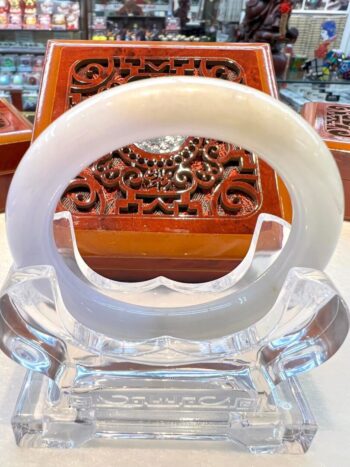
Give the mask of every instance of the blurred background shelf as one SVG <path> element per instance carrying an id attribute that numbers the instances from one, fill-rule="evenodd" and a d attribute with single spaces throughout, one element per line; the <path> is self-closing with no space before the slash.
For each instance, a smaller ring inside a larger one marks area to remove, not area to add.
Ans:
<path id="1" fill-rule="evenodd" d="M 12 28 L 10 18 L 7 26 L 0 22 L 0 61 L 0 97 L 5 97 L 21 110 L 34 111 L 40 80 L 40 64 L 44 59 L 46 44 L 50 39 L 77 40 L 87 39 L 102 40 L 127 40 L 205 42 L 236 42 L 244 19 L 247 0 L 175 0 L 36 0 L 35 4 L 31 6 L 35 11 L 38 29 L 22 29 Z M 298 39 L 290 46 L 291 52 L 290 71 L 278 79 L 281 98 L 298 110 L 301 103 L 317 98 L 325 101 L 344 102 L 348 97 L 347 86 L 350 82 L 340 78 L 331 73 L 321 79 L 311 79 L 301 69 L 301 63 L 307 59 L 313 58 L 315 50 L 320 44 L 322 24 L 326 21 L 334 22 L 337 32 L 329 47 L 335 50 L 342 49 L 349 57 L 349 77 L 350 75 L 350 0 L 295 0 L 288 24 L 289 29 L 298 28 Z M 268 38 L 276 33 L 264 23 L 264 8 L 258 19 Z M 26 0 L 21 0 L 22 23 L 24 25 Z M 75 24 L 69 16 L 72 12 L 77 15 L 76 19 L 79 29 L 71 29 Z M 271 2 L 271 14 L 275 16 L 279 4 Z M 49 12 L 50 23 L 42 22 L 39 18 Z M 280 18 L 277 13 L 273 27 L 278 29 Z M 61 24 L 54 16 L 60 14 Z M 54 25 L 67 29 L 54 29 Z M 22 66 L 27 59 L 29 66 Z"/>

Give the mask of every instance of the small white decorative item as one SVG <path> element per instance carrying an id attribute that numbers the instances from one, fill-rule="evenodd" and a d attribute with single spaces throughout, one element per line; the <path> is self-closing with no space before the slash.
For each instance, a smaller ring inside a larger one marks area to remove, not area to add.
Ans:
<path id="1" fill-rule="evenodd" d="M 215 79 L 192 77 L 150 79 L 112 89 L 87 100 L 67 112 L 50 125 L 31 146 L 17 170 L 9 192 L 6 214 L 8 240 L 15 264 L 0 295 L 0 343 L 2 350 L 29 370 L 12 420 L 17 443 L 22 446 L 75 447 L 97 438 L 126 438 L 226 439 L 244 446 L 252 452 L 304 452 L 309 446 L 317 427 L 302 393 L 296 375 L 320 365 L 339 348 L 346 336 L 349 325 L 347 308 L 322 270 L 332 255 L 338 239 L 343 217 L 342 183 L 334 161 L 325 144 L 300 116 L 276 100 L 249 87 Z M 215 281 L 199 284 L 184 284 L 162 277 L 140 283 L 115 282 L 99 276 L 84 263 L 77 249 L 69 213 L 54 214 L 59 199 L 71 179 L 85 167 L 102 155 L 128 144 L 177 135 L 199 135 L 239 145 L 260 154 L 281 176 L 290 192 L 293 208 L 293 226 L 278 218 L 264 214 L 259 218 L 248 255 L 233 272 Z M 272 227 L 281 240 L 279 249 L 268 239 Z"/>

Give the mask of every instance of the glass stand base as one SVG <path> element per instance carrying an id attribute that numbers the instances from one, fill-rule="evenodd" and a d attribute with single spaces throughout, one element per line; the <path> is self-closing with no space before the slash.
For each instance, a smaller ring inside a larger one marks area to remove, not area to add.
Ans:
<path id="1" fill-rule="evenodd" d="M 292 377 L 281 382 L 268 392 L 265 378 L 260 374 L 254 376 L 254 388 L 251 379 L 237 369 L 230 371 L 180 368 L 154 372 L 115 372 L 113 377 L 102 374 L 94 380 L 94 390 L 91 389 L 91 379 L 87 390 L 82 386 L 71 392 L 60 391 L 54 382 L 41 374 L 27 371 L 12 420 L 12 424 L 17 444 L 24 447 L 74 448 L 100 438 L 115 440 L 126 439 L 225 440 L 232 443 L 233 448 L 256 453 L 303 453 L 308 449 L 317 430 L 315 422 L 296 377 Z"/>
<path id="2" fill-rule="evenodd" d="M 323 272 L 306 268 L 291 268 L 275 301 L 269 306 L 250 308 L 243 314 L 237 296 L 233 302 L 227 293 L 244 288 L 249 281 L 256 280 L 273 265 L 288 235 L 288 227 L 284 222 L 264 216 L 260 219 L 252 250 L 238 268 L 220 280 L 205 284 L 182 284 L 163 278 L 139 284 L 112 283 L 81 266 L 70 234 L 74 230 L 65 218 L 57 218 L 58 226 L 63 228 L 63 251 L 68 264 L 101 295 L 91 308 L 85 309 L 82 301 L 80 312 L 94 320 L 93 326 L 77 318 L 63 299 L 56 271 L 50 266 L 45 265 L 11 270 L 6 283 L 0 294 L 0 348 L 5 354 L 28 370 L 12 421 L 16 440 L 19 446 L 73 448 L 101 439 L 125 439 L 226 440 L 237 449 L 257 453 L 303 453 L 309 448 L 316 430 L 316 425 L 298 383 L 297 376 L 317 367 L 332 357 L 342 344 L 349 330 L 349 311 L 339 293 Z M 264 292 L 269 301 L 272 296 L 272 288 Z M 270 237 L 278 240 L 273 249 L 269 241 Z"/>

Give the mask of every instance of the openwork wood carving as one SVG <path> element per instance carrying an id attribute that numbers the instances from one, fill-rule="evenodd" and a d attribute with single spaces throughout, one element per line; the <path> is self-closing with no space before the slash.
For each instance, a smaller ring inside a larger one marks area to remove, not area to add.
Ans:
<path id="1" fill-rule="evenodd" d="M 325 124 L 325 130 L 330 134 L 334 136 L 342 137 L 346 138 L 350 138 L 350 106 L 336 105 L 329 105 L 326 107 Z"/>
<path id="2" fill-rule="evenodd" d="M 239 217 L 250 214 L 258 209 L 261 201 L 258 165 L 254 156 L 245 150 L 225 143 L 197 137 L 182 138 L 178 137 L 168 144 L 163 144 L 158 141 L 121 148 L 103 157 L 81 173 L 68 187 L 62 198 L 60 209 L 67 209 L 76 214 L 146 215 L 179 217 L 188 216 L 200 218 L 232 216 Z M 244 71 L 238 63 L 231 59 L 183 57 L 164 58 L 118 56 L 104 59 L 92 59 L 76 61 L 71 68 L 70 85 L 66 107 L 68 108 L 99 92 L 133 81 L 146 78 L 173 75 L 187 75 L 213 77 L 245 84 Z"/>
<path id="3" fill-rule="evenodd" d="M 176 75 L 199 76 L 219 78 L 240 83 L 245 83 L 243 68 L 236 62 L 228 59 L 183 57 L 161 58 L 140 57 L 138 58 L 122 56 L 120 57 L 111 57 L 104 59 L 79 60 L 73 65 L 71 73 L 71 83 L 68 107 L 80 102 L 86 98 L 99 92 L 124 84 L 142 79 L 155 77 Z"/>
<path id="4" fill-rule="evenodd" d="M 148 154 L 140 150 L 134 145 L 115 151 L 96 162 L 77 177 L 68 188 L 62 200 L 63 206 L 73 212 L 103 214 L 132 215 L 156 215 L 205 217 L 230 216 L 240 216 L 252 213 L 260 204 L 260 193 L 258 184 L 257 165 L 252 155 L 245 151 L 227 144 L 201 138 L 187 138 L 179 151 L 168 154 Z"/>

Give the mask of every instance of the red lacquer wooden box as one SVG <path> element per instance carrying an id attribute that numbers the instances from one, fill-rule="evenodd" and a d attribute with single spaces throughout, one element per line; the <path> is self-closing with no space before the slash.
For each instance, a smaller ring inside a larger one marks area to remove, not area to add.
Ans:
<path id="1" fill-rule="evenodd" d="M 330 103 L 306 103 L 303 108 L 302 113 L 304 117 L 315 129 L 325 142 L 332 153 L 337 164 L 342 178 L 344 188 L 345 200 L 345 219 L 350 221 L 350 105 Z"/>
<path id="2" fill-rule="evenodd" d="M 5 99 L 0 99 L 0 212 L 4 212 L 7 194 L 14 172 L 19 162 L 29 146 L 32 135 L 32 126 L 13 105 L 9 104 Z"/>
<path id="3" fill-rule="evenodd" d="M 182 138 L 131 145 L 106 155 L 77 176 L 67 189 L 57 209 L 72 212 L 80 251 L 88 264 L 101 274 L 120 280 L 143 280 L 159 275 L 164 275 L 178 280 L 203 281 L 218 277 L 230 271 L 245 256 L 258 215 L 263 211 L 290 219 L 291 213 L 289 198 L 283 185 L 271 168 L 244 149 L 201 137 L 206 135 L 187 136 Z M 189 75 L 213 77 L 246 84 L 276 97 L 277 93 L 269 47 L 262 44 L 227 44 L 137 43 L 53 41 L 49 43 L 34 130 L 35 138 L 55 119 L 68 109 L 98 92 L 136 80 L 169 75 Z M 139 174 L 137 186 L 127 178 L 131 171 Z M 185 181 L 181 187 L 174 182 L 180 178 Z"/>

